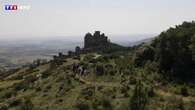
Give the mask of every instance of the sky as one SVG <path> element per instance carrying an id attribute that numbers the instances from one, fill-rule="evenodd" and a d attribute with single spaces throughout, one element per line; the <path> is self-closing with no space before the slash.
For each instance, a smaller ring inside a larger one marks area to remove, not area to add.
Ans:
<path id="1" fill-rule="evenodd" d="M 79 36 L 83 37 L 88 31 L 92 33 L 96 30 L 100 30 L 112 38 L 112 36 L 144 35 L 146 34 L 151 35 L 158 34 L 163 31 L 178 24 L 180 24 L 184 21 L 190 21 L 195 20 L 195 16 L 194 12 L 195 8 L 195 0 L 0 0 L 0 39 L 23 39 L 34 38 L 38 39 L 45 38 L 74 38 L 75 36 Z M 30 6 L 30 10 L 18 10 L 14 12 L 6 11 L 4 9 L 5 4 L 16 4 L 19 6 Z"/>

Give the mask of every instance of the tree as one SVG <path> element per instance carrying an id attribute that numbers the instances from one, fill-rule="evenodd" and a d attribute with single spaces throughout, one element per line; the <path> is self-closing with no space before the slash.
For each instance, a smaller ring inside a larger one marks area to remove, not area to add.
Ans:
<path id="1" fill-rule="evenodd" d="M 154 47 L 148 46 L 146 46 L 138 50 L 134 59 L 134 62 L 136 66 L 144 66 L 145 65 L 147 61 L 150 61 L 148 60 L 153 61 L 154 60 L 155 52 L 153 48 Z"/>
<path id="2" fill-rule="evenodd" d="M 191 50 L 192 48 L 193 61 L 195 61 L 195 34 L 194 34 L 191 40 L 192 40 L 192 45 Z"/>
<path id="3" fill-rule="evenodd" d="M 140 80 L 136 85 L 132 98 L 130 100 L 130 105 L 129 110 L 145 110 L 145 107 L 147 103 L 147 95 L 145 91 L 146 90 Z"/>
<path id="4" fill-rule="evenodd" d="M 188 79 L 192 79 L 192 77 L 195 77 L 193 73 L 194 73 L 193 67 L 194 69 L 194 63 L 192 59 L 192 55 L 193 57 L 195 56 L 191 53 L 194 53 L 194 39 L 195 31 L 194 33 L 195 28 L 195 24 L 194 22 L 188 23 L 189 22 L 184 22 L 183 24 L 178 26 L 175 28 L 170 28 L 170 29 L 166 31 L 161 33 L 152 43 L 152 44 L 150 45 L 154 47 L 156 51 L 155 59 L 158 63 L 159 61 L 159 70 L 164 73 L 169 73 L 165 75 L 167 75 L 172 77 L 173 78 L 177 78 L 186 81 L 191 81 Z"/>

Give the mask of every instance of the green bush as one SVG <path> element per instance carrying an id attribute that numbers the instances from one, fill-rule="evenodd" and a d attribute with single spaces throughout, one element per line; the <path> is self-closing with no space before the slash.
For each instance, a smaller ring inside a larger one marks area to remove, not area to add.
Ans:
<path id="1" fill-rule="evenodd" d="M 18 93 L 13 89 L 9 88 L 9 89 L 4 90 L 0 92 L 0 99 L 6 99 L 11 98 L 11 97 L 16 95 Z"/>
<path id="2" fill-rule="evenodd" d="M 184 85 L 181 89 L 181 94 L 186 97 L 189 96 L 188 88 L 185 86 Z"/>
<path id="3" fill-rule="evenodd" d="M 96 75 L 100 76 L 103 75 L 104 75 L 105 70 L 103 65 L 97 65 L 96 68 Z"/>
<path id="4" fill-rule="evenodd" d="M 150 97 L 154 97 L 155 95 L 154 88 L 152 86 L 148 91 L 148 96 Z"/>
<path id="5" fill-rule="evenodd" d="M 135 56 L 134 57 L 134 64 L 137 66 L 144 66 L 145 65 L 147 61 L 153 61 L 155 57 L 155 51 L 153 47 L 149 46 L 144 46 L 146 47 L 143 47 L 137 51 Z"/>
<path id="6" fill-rule="evenodd" d="M 83 59 L 83 61 L 88 61 L 86 62 L 92 61 L 95 56 L 93 54 L 90 54 L 86 55 Z"/>
<path id="7" fill-rule="evenodd" d="M 34 106 L 29 98 L 25 98 L 21 106 L 21 110 L 33 110 L 33 108 Z"/>
<path id="8" fill-rule="evenodd" d="M 82 89 L 81 94 L 85 97 L 83 98 L 88 99 L 94 95 L 94 89 L 96 88 L 92 87 L 88 87 L 84 89 Z"/>
<path id="9" fill-rule="evenodd" d="M 14 85 L 14 89 L 15 91 L 19 91 L 23 89 L 24 90 L 26 90 L 30 88 L 30 85 L 31 83 L 27 81 L 23 81 Z"/>
<path id="10" fill-rule="evenodd" d="M 21 99 L 14 98 L 12 98 L 8 100 L 9 107 L 14 107 L 19 105 L 23 102 L 22 101 Z"/>
<path id="11" fill-rule="evenodd" d="M 90 110 L 90 108 L 88 104 L 81 102 L 76 105 L 76 110 Z"/>
<path id="12" fill-rule="evenodd" d="M 93 108 L 96 110 L 113 110 L 113 107 L 109 98 L 107 97 L 96 97 L 95 101 L 93 103 Z"/>

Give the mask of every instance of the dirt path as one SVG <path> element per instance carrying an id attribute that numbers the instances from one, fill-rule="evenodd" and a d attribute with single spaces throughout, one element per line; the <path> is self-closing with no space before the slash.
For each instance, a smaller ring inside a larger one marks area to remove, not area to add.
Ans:
<path id="1" fill-rule="evenodd" d="M 75 76 L 75 79 L 79 81 L 84 84 L 91 85 L 100 86 L 113 87 L 118 87 L 121 85 L 118 83 L 114 83 L 110 82 L 112 83 L 108 82 L 91 82 L 86 80 L 81 77 L 77 76 Z"/>

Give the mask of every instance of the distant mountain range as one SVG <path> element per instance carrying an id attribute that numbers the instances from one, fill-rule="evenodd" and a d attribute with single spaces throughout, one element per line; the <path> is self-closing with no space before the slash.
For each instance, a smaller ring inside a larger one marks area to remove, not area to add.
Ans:
<path id="1" fill-rule="evenodd" d="M 156 35 L 157 34 L 139 34 L 141 35 L 138 34 L 136 35 L 123 35 L 113 36 L 113 39 L 110 40 L 113 42 L 119 44 L 123 46 L 128 46 L 126 47 L 137 45 L 142 43 L 146 43 L 152 41 Z"/>

